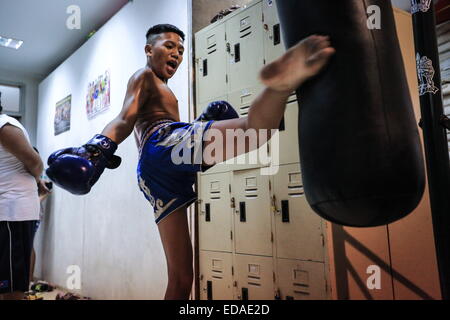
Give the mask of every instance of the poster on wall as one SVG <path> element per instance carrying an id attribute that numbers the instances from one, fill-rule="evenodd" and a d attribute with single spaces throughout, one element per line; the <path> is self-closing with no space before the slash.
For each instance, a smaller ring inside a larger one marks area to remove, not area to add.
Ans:
<path id="1" fill-rule="evenodd" d="M 56 103 L 54 126 L 55 136 L 67 131 L 70 130 L 70 126 L 71 104 L 71 95 L 68 96 L 62 100 Z"/>
<path id="2" fill-rule="evenodd" d="M 86 109 L 87 115 L 89 120 L 94 118 L 96 115 L 109 109 L 110 105 L 110 72 L 106 70 L 104 74 L 99 76 L 95 81 L 89 83 L 86 98 Z"/>

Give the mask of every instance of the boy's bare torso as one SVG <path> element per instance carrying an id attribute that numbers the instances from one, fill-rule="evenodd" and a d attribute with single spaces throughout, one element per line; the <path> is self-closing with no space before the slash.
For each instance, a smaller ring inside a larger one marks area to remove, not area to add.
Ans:
<path id="1" fill-rule="evenodd" d="M 142 96 L 144 100 L 137 111 L 137 117 L 135 125 L 135 131 L 136 137 L 140 142 L 142 135 L 149 126 L 159 120 L 168 119 L 175 121 L 180 121 L 178 105 L 178 101 L 174 94 L 165 82 L 158 78 L 150 68 L 144 68 L 137 71 L 132 77 L 131 81 L 134 81 L 142 75 L 144 80 L 141 83 L 141 90 L 145 90 L 145 94 Z"/>

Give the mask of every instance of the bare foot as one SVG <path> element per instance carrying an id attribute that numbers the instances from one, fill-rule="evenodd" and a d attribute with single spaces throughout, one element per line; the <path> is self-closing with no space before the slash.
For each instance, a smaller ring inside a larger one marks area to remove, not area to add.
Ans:
<path id="1" fill-rule="evenodd" d="M 260 78 L 264 85 L 274 90 L 290 93 L 295 90 L 308 79 L 318 74 L 327 63 L 332 55 L 335 53 L 335 49 L 330 46 L 329 36 L 324 36 L 312 35 L 291 48 L 281 57 L 263 68 L 260 74 Z"/>

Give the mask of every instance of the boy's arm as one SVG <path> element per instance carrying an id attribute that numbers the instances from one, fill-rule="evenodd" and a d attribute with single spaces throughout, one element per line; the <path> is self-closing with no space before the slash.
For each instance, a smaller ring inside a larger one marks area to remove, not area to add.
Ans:
<path id="1" fill-rule="evenodd" d="M 148 99 L 150 91 L 149 86 L 149 82 L 151 82 L 152 72 L 150 69 L 146 69 L 132 76 L 129 81 L 123 107 L 119 115 L 106 126 L 102 132 L 102 135 L 106 136 L 116 143 L 119 144 L 125 140 L 132 132 L 137 118 L 138 111 L 146 101 Z"/>
<path id="2" fill-rule="evenodd" d="M 145 69 L 137 72 L 129 81 L 123 107 L 119 115 L 106 126 L 102 132 L 102 134 L 98 134 L 81 147 L 77 148 L 67 148 L 59 150 L 51 154 L 47 162 L 49 167 L 46 171 L 48 177 L 57 185 L 74 194 L 80 195 L 87 194 L 98 180 L 105 169 L 115 169 L 121 164 L 121 159 L 114 154 L 119 144 L 129 136 L 133 130 L 139 110 L 144 104 L 150 95 L 153 84 L 153 72 L 149 69 Z"/>

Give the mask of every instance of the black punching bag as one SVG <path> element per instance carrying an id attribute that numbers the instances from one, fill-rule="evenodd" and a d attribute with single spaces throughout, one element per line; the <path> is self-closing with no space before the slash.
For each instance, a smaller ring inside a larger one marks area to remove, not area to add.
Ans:
<path id="1" fill-rule="evenodd" d="M 370 227 L 388 224 L 404 217 L 416 208 L 422 197 L 424 189 L 424 164 L 418 131 L 397 36 L 391 1 L 380 0 L 277 0 L 277 6 L 286 46 L 290 47 L 312 34 L 329 35 L 332 45 L 337 50 L 329 64 L 320 75 L 304 84 L 297 92 L 299 100 L 299 138 L 301 167 L 306 198 L 312 208 L 323 218 L 338 224 L 359 227 Z M 379 6 L 381 29 L 369 28 L 367 21 L 371 15 L 367 11 L 371 5 Z"/>

